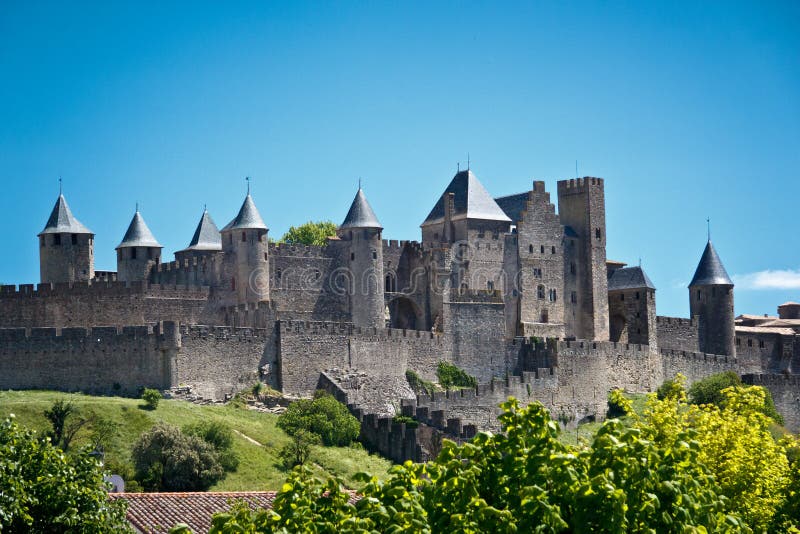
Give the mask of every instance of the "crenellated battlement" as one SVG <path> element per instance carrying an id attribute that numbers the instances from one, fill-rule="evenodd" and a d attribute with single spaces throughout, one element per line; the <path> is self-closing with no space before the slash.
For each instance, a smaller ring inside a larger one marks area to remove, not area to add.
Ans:
<path id="1" fill-rule="evenodd" d="M 302 257 L 311 258 L 327 258 L 327 245 L 323 246 L 298 244 L 276 243 L 269 243 L 269 252 L 278 256 Z"/>
<path id="2" fill-rule="evenodd" d="M 763 386 L 789 386 L 800 387 L 800 375 L 780 374 L 746 374 L 742 376 L 742 380 L 745 384 Z"/>
<path id="3" fill-rule="evenodd" d="M 247 339 L 253 339 L 262 340 L 268 337 L 271 333 L 271 329 L 261 328 L 199 325 L 180 325 L 181 336 L 193 339 L 203 339 L 230 340 L 241 341 Z"/>
<path id="4" fill-rule="evenodd" d="M 414 250 L 421 250 L 423 245 L 419 242 L 411 240 L 392 240 L 382 239 L 382 245 L 384 250 L 402 250 L 408 247 Z"/>
<path id="5" fill-rule="evenodd" d="M 207 299 L 210 293 L 210 288 L 205 286 L 171 285 L 150 284 L 142 281 L 123 282 L 119 281 L 98 281 L 85 281 L 58 283 L 22 284 L 18 286 L 12 285 L 6 285 L 0 286 L 0 298 L 21 298 L 67 296 L 89 295 L 104 296 L 128 296 L 139 294 L 148 297 L 183 298 L 192 299 Z"/>
<path id="6" fill-rule="evenodd" d="M 697 326 L 697 321 L 696 317 L 690 319 L 686 318 L 682 318 L 663 316 L 657 316 L 656 321 L 657 325 L 671 325 L 689 327 L 693 327 Z"/>
<path id="7" fill-rule="evenodd" d="M 175 337 L 176 323 L 169 321 L 157 324 L 124 326 L 97 326 L 89 328 L 79 327 L 66 327 L 62 328 L 46 327 L 24 328 L 0 328 L 0 343 L 7 342 L 11 343 L 29 340 L 35 340 L 40 341 L 50 339 L 57 341 L 84 341 L 88 340 L 95 343 L 107 342 L 112 343 L 123 342 L 127 340 L 137 340 L 153 336 L 165 336 L 169 338 Z"/>
<path id="8" fill-rule="evenodd" d="M 450 289 L 450 295 L 449 302 L 454 303 L 478 303 L 503 304 L 503 298 L 500 290 L 466 289 Z"/>
<path id="9" fill-rule="evenodd" d="M 659 350 L 660 354 L 664 356 L 683 358 L 687 360 L 692 360 L 710 362 L 714 362 L 736 364 L 738 361 L 735 356 L 721 355 L 698 352 L 679 350 L 663 348 Z"/>
<path id="10" fill-rule="evenodd" d="M 352 336 L 374 340 L 395 341 L 418 340 L 430 340 L 436 343 L 443 343 L 443 334 L 426 331 L 401 329 L 365 327 L 359 327 L 347 322 L 307 321 L 285 320 L 278 320 L 278 327 L 281 333 L 285 332 L 306 335 L 329 335 Z"/>
<path id="11" fill-rule="evenodd" d="M 585 177 L 581 178 L 578 178 L 566 180 L 561 180 L 557 182 L 557 190 L 559 195 L 566 195 L 584 193 L 589 187 L 602 187 L 604 183 L 603 178 L 591 177 Z"/>

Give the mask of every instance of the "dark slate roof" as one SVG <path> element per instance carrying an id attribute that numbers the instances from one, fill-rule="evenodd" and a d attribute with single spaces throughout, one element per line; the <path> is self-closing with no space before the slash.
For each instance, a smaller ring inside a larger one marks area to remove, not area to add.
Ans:
<path id="1" fill-rule="evenodd" d="M 268 229 L 261 217 L 249 193 L 248 193 L 236 217 L 227 225 L 223 229 L 222 231 L 238 229 L 261 229 L 266 230 Z"/>
<path id="2" fill-rule="evenodd" d="M 522 217 L 522 212 L 526 209 L 529 196 L 528 192 L 495 198 L 494 200 L 506 215 L 515 223 L 520 221 Z"/>
<path id="3" fill-rule="evenodd" d="M 137 210 L 134 215 L 121 243 L 115 248 L 134 247 L 156 247 L 163 248 L 153 235 L 138 210 Z"/>
<path id="4" fill-rule="evenodd" d="M 710 240 L 709 239 L 695 273 L 689 285 L 690 287 L 701 285 L 733 285 L 733 284 Z"/>
<path id="5" fill-rule="evenodd" d="M 382 228 L 382 227 L 369 203 L 364 195 L 363 190 L 359 187 L 358 191 L 344 220 L 339 228 Z"/>
<path id="6" fill-rule="evenodd" d="M 621 268 L 614 270 L 608 282 L 608 291 L 618 290 L 647 288 L 648 289 L 656 289 L 654 285 L 642 268 L 638 267 L 633 267 Z"/>
<path id="7" fill-rule="evenodd" d="M 511 220 L 490 195 L 470 170 L 457 172 L 422 225 L 443 220 L 445 211 L 444 206 L 444 196 L 448 193 L 454 193 L 454 211 L 453 216 L 465 216 L 470 219 L 506 221 L 511 223 Z"/>
<path id="8" fill-rule="evenodd" d="M 196 250 L 209 251 L 222 250 L 221 235 L 219 230 L 207 210 L 204 210 L 203 214 L 198 224 L 188 247 L 183 250 Z"/>
<path id="9" fill-rule="evenodd" d="M 70 209 L 63 195 L 59 195 L 57 200 L 44 229 L 37 235 L 60 233 L 93 234 L 93 232 L 86 227 L 75 218 Z"/>

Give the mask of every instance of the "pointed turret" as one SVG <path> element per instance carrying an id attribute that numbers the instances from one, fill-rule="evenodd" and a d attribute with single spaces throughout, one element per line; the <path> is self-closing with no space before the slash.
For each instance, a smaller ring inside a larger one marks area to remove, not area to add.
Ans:
<path id="1" fill-rule="evenodd" d="M 339 229 L 356 228 L 373 228 L 382 229 L 382 227 L 369 203 L 366 198 L 361 187 L 359 187 L 358 191 L 344 220 Z"/>
<path id="2" fill-rule="evenodd" d="M 453 193 L 453 206 L 452 219 L 456 220 L 462 218 L 495 221 L 511 222 L 510 218 L 504 212 L 484 187 L 471 170 L 457 172 L 435 205 L 422 225 L 423 226 L 443 221 L 446 214 L 446 201 L 448 194 Z"/>
<path id="3" fill-rule="evenodd" d="M 704 285 L 734 285 L 731 280 L 710 240 L 709 239 L 689 287 Z"/>
<path id="4" fill-rule="evenodd" d="M 161 252 L 163 247 L 156 239 L 145 222 L 137 207 L 136 211 L 120 244 L 116 247 L 117 253 L 117 280 L 122 281 L 144 281 L 149 280 L 152 269 L 160 263 Z"/>
<path id="5" fill-rule="evenodd" d="M 384 308 L 383 245 L 381 237 L 382 227 L 359 185 L 359 188 L 338 233 L 341 240 L 349 246 L 349 269 L 352 276 L 352 286 L 349 291 L 351 319 L 356 326 L 385 328 Z"/>
<path id="6" fill-rule="evenodd" d="M 40 277 L 42 283 L 59 283 L 91 280 L 94 276 L 93 245 L 94 233 L 81 223 L 72 213 L 62 193 L 59 196 L 43 230 L 38 234 L 40 247 Z"/>
<path id="7" fill-rule="evenodd" d="M 222 246 L 221 235 L 219 230 L 207 210 L 204 211 L 188 246 L 182 251 L 189 251 L 193 250 L 200 251 L 222 251 Z"/>
<path id="8" fill-rule="evenodd" d="M 269 300 L 270 296 L 268 230 L 249 192 L 248 182 L 248 192 L 236 217 L 221 230 L 223 254 L 224 252 L 222 283 L 229 286 L 231 299 L 230 304 L 254 303 Z"/>
<path id="9" fill-rule="evenodd" d="M 734 299 L 733 284 L 709 238 L 692 280 L 689 285 L 691 316 L 698 318 L 699 349 L 704 352 L 714 354 L 735 355 Z"/>

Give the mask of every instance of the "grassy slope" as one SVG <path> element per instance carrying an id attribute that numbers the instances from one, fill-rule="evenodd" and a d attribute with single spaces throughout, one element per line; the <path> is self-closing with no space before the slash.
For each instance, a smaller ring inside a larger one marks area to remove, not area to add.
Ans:
<path id="1" fill-rule="evenodd" d="M 71 400 L 82 413 L 93 412 L 118 424 L 117 431 L 107 446 L 106 457 L 109 461 L 129 461 L 131 447 L 140 434 L 159 420 L 178 426 L 209 420 L 222 422 L 234 430 L 234 448 L 240 459 L 239 468 L 213 487 L 211 491 L 237 491 L 279 489 L 287 475 L 278 458 L 278 450 L 288 442 L 288 437 L 276 426 L 277 416 L 229 406 L 201 406 L 182 401 L 162 400 L 156 411 L 142 410 L 140 400 L 114 397 L 100 397 L 44 391 L 0 391 L 0 419 L 14 413 L 18 422 L 34 430 L 43 431 L 51 428 L 42 413 L 57 399 Z M 357 449 L 337 447 L 315 447 L 311 459 L 319 473 L 339 476 L 349 485 L 353 485 L 352 476 L 358 471 L 367 471 L 382 477 L 391 465 L 389 461 Z M 260 447 L 248 440 L 246 436 L 264 445 Z"/>

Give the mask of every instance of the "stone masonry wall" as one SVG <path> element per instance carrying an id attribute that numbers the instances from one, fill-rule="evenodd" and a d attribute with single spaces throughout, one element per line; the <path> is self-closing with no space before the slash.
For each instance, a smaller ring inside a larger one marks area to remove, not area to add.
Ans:
<path id="1" fill-rule="evenodd" d="M 658 342 L 660 348 L 692 352 L 699 352 L 699 341 L 698 324 L 696 318 L 690 319 L 661 316 L 657 316 L 656 321 Z"/>
<path id="2" fill-rule="evenodd" d="M 58 284 L 39 284 L 35 289 L 33 285 L 7 286 L 0 287 L 0 327 L 82 327 L 148 324 L 164 320 L 171 320 L 186 323 L 214 324 L 219 321 L 209 298 L 209 288 L 178 286 L 169 287 L 149 284 L 142 282 L 77 282 Z"/>
<path id="3" fill-rule="evenodd" d="M 784 418 L 785 427 L 791 432 L 796 433 L 800 432 L 800 375 L 766 374 L 747 374 L 742 377 L 744 383 L 764 387 L 769 390 L 772 396 L 777 410 Z"/>
<path id="4" fill-rule="evenodd" d="M 66 391 L 82 391 L 98 394 L 136 395 L 141 387 L 168 388 L 175 385 L 175 366 L 176 354 L 180 346 L 180 337 L 175 323 L 163 323 L 162 328 L 154 330 L 149 326 L 74 328 L 35 328 L 27 330 L 23 328 L 0 328 L 0 389 L 50 389 Z"/>

